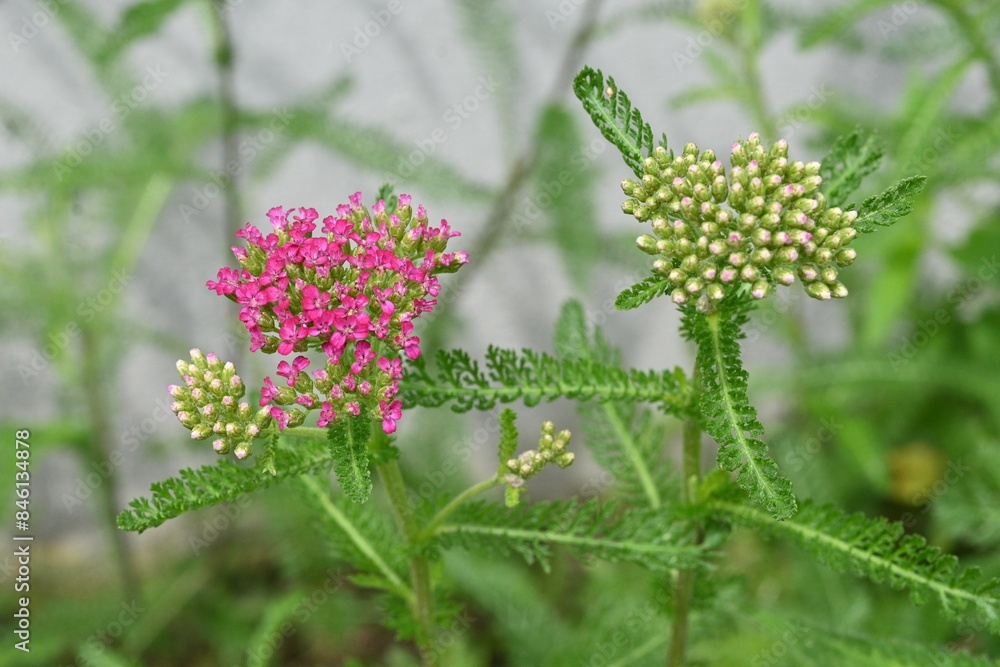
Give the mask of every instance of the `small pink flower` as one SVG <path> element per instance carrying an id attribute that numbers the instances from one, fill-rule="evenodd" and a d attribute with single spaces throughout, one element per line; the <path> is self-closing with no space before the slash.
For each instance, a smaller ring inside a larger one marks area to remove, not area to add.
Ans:
<path id="1" fill-rule="evenodd" d="M 283 410 L 276 406 L 270 408 L 270 416 L 277 422 L 279 430 L 284 430 L 287 426 L 289 419 L 289 415 Z"/>
<path id="2" fill-rule="evenodd" d="M 380 400 L 379 405 L 380 411 L 383 418 L 383 431 L 388 434 L 395 432 L 396 428 L 396 421 L 401 419 L 402 414 L 401 409 L 402 405 L 401 401 L 397 400 L 390 403 Z"/>
<path id="3" fill-rule="evenodd" d="M 326 401 L 322 403 L 322 407 L 319 418 L 317 422 L 317 426 L 324 427 L 333 422 L 336 418 L 336 414 L 330 402 Z"/>
<path id="4" fill-rule="evenodd" d="M 261 398 L 259 404 L 262 407 L 278 396 L 278 390 L 269 377 L 265 377 L 264 381 L 264 385 L 261 390 Z"/>

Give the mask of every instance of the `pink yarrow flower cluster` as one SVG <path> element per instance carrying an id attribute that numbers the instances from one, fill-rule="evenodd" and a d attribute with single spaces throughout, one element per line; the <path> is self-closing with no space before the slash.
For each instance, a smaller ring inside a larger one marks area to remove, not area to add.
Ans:
<path id="1" fill-rule="evenodd" d="M 449 239 L 459 235 L 444 221 L 432 228 L 422 205 L 413 210 L 409 195 L 400 195 L 392 213 L 381 199 L 367 210 L 358 191 L 322 221 L 314 208 L 287 210 L 278 206 L 267 212 L 273 230 L 266 235 L 249 223 L 236 235 L 246 241 L 246 248 L 233 247 L 240 269 L 224 267 L 207 287 L 241 305 L 240 318 L 250 335 L 252 349 L 289 357 L 277 363 L 276 378 L 265 377 L 260 403 L 282 429 L 301 425 L 309 411 L 318 410 L 318 426 L 332 424 L 340 414 L 360 415 L 363 411 L 381 421 L 384 432 L 393 433 L 401 416 L 402 402 L 396 398 L 402 373 L 402 355 L 415 360 L 420 354 L 420 339 L 413 334 L 413 320 L 434 308 L 440 288 L 436 275 L 455 272 L 469 260 L 466 252 L 445 252 Z M 322 351 L 326 363 L 311 370 L 307 351 Z"/>

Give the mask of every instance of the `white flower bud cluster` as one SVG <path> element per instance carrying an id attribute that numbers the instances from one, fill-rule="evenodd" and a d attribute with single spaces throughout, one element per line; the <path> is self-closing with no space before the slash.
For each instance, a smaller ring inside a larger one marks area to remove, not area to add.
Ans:
<path id="1" fill-rule="evenodd" d="M 177 365 L 178 374 L 185 380 L 185 385 L 168 385 L 168 391 L 175 400 L 171 407 L 180 422 L 191 431 L 192 438 L 202 440 L 215 436 L 213 447 L 218 454 L 233 452 L 241 460 L 251 453 L 253 439 L 271 424 L 272 418 L 266 408 L 255 413 L 248 403 L 239 401 L 245 394 L 245 387 L 231 362 L 224 363 L 211 353 L 206 355 L 197 349 L 191 349 L 191 361 L 178 360 Z"/>
<path id="2" fill-rule="evenodd" d="M 512 486 L 517 487 L 521 486 L 525 480 L 538 474 L 548 463 L 553 462 L 563 469 L 567 467 L 574 461 L 574 454 L 566 450 L 571 438 L 571 432 L 565 429 L 556 434 L 553 422 L 545 422 L 542 426 L 542 433 L 537 450 L 528 450 L 516 457 L 508 460 L 506 464 L 508 470 L 507 483 Z"/>
<path id="3" fill-rule="evenodd" d="M 624 180 L 621 187 L 628 197 L 621 209 L 642 222 L 651 221 L 652 233 L 638 237 L 637 247 L 656 258 L 652 270 L 668 279 L 673 286 L 671 297 L 679 305 L 693 300 L 701 312 L 709 312 L 735 285 L 748 284 L 753 298 L 765 298 L 777 284 L 789 285 L 798 277 L 811 297 L 822 299 L 847 296 L 847 289 L 838 279 L 838 269 L 852 264 L 857 254 L 848 246 L 858 233 L 853 225 L 858 213 L 828 206 L 820 187 L 819 163 L 789 162 L 787 141 L 779 140 L 767 151 L 756 132 L 733 145 L 729 176 L 712 150 L 701 151 L 690 142 L 676 158 L 664 147 L 657 147 L 652 157 L 645 159 L 642 181 Z"/>

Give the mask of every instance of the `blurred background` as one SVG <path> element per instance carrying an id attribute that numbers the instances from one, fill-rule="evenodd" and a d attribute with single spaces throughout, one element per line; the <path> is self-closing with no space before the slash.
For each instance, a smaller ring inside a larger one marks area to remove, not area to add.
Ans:
<path id="1" fill-rule="evenodd" d="M 414 655 L 383 630 L 378 607 L 312 535 L 309 518 L 290 491 L 262 492 L 243 504 L 194 513 L 138 537 L 117 532 L 113 519 L 129 500 L 182 468 L 215 460 L 204 443 L 192 442 L 170 412 L 165 385 L 177 381 L 174 362 L 194 346 L 234 361 L 251 388 L 273 369 L 272 359 L 252 359 L 233 305 L 204 287 L 232 257 L 233 233 L 247 221 L 263 226 L 270 206 L 314 207 L 324 216 L 359 189 L 368 203 L 387 181 L 463 233 L 452 245 L 470 251 L 471 265 L 446 280 L 439 310 L 418 329 L 426 350 L 460 346 L 480 357 L 488 344 L 548 350 L 560 304 L 575 297 L 634 368 L 690 367 L 693 355 L 678 335 L 676 310 L 666 301 L 622 314 L 612 308 L 615 294 L 645 276 L 649 260 L 633 246 L 641 227 L 619 211 L 627 168 L 594 128 L 572 95 L 571 78 L 585 63 L 612 76 L 674 149 L 691 140 L 725 155 L 734 139 L 758 130 L 767 141 L 786 138 L 796 159 L 821 159 L 835 138 L 859 126 L 876 130 L 888 148 L 885 163 L 864 185 L 859 200 L 912 173 L 930 178 L 915 212 L 896 227 L 856 242 L 862 261 L 844 273 L 851 298 L 822 305 L 789 288 L 754 313 L 745 347 L 753 392 L 777 460 L 800 495 L 895 519 L 969 562 L 996 573 L 1000 528 L 1000 263 L 1000 7 L 986 0 L 774 2 L 761 0 L 474 2 L 251 3 L 240 0 L 10 0 L 0 3 L 0 203 L 0 345 L 2 352 L 3 496 L 11 507 L 15 430 L 31 431 L 32 653 L 0 648 L 0 665 L 409 665 Z M 784 548 L 738 532 L 721 567 L 734 578 L 694 632 L 706 637 L 728 617 L 727 634 L 693 650 L 701 664 L 803 664 L 823 633 L 808 625 L 788 640 L 789 620 L 803 615 L 845 634 L 890 635 L 989 653 L 997 642 L 942 620 L 932 607 L 913 609 L 905 596 L 833 575 Z M 477 621 L 457 632 L 450 665 L 613 664 L 518 657 L 527 622 L 580 644 L 596 633 L 586 609 L 614 590 L 623 601 L 617 623 L 648 595 L 627 568 L 582 570 L 566 556 L 550 575 L 507 561 L 483 563 L 450 553 L 456 595 Z M 494 436 L 456 478 L 435 482 L 427 472 L 493 417 L 412 410 L 400 424 L 406 474 L 449 491 L 492 473 Z M 561 497 L 601 486 L 601 476 L 580 445 L 580 464 L 533 485 L 534 498 Z M 577 411 L 568 401 L 521 411 L 524 434 L 546 419 L 575 430 Z M 14 607 L 14 558 L 8 548 L 0 558 L 4 619 Z M 275 630 L 288 620 L 295 631 L 276 642 Z M 671 457 L 680 429 L 666 425 Z M 749 604 L 760 614 L 733 614 Z"/>

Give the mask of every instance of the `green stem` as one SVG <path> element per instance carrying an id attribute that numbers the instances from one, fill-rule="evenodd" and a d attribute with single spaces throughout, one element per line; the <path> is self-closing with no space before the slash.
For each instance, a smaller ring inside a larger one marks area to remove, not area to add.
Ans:
<path id="1" fill-rule="evenodd" d="M 643 460 L 635 441 L 630 431 L 626 426 L 612 403 L 605 403 L 603 407 L 615 433 L 621 443 L 631 462 L 640 480 L 651 507 L 656 510 L 661 506 L 661 498 L 647 466 Z"/>
<path id="2" fill-rule="evenodd" d="M 441 524 L 459 507 L 471 498 L 496 486 L 502 484 L 502 479 L 499 475 L 478 483 L 468 488 L 453 498 L 447 505 L 437 512 L 427 524 L 420 531 L 417 537 L 420 542 L 433 536 Z"/>
<path id="3" fill-rule="evenodd" d="M 324 510 L 343 531 L 360 552 L 372 562 L 375 566 L 407 601 L 412 602 L 415 595 L 390 566 L 383 560 L 374 547 L 359 531 L 346 515 L 331 501 L 328 493 L 316 478 L 311 475 L 304 475 L 299 478 L 308 491 L 314 495 Z"/>
<path id="4" fill-rule="evenodd" d="M 436 632 L 428 560 L 418 549 L 411 549 L 410 564 L 410 572 L 413 595 L 410 604 L 419 628 L 418 645 L 423 649 L 430 649 L 436 640 Z M 414 517 L 407 501 L 406 488 L 397 460 L 392 460 L 377 467 L 378 473 L 386 489 L 395 519 L 406 539 L 408 547 L 414 547 L 421 531 L 415 524 Z M 421 650 L 421 655 L 426 665 L 431 652 Z"/>
<path id="5" fill-rule="evenodd" d="M 687 504 L 693 504 L 696 500 L 693 491 L 700 477 L 701 457 L 701 429 L 698 419 L 700 387 L 700 366 L 695 362 L 692 377 L 693 391 L 691 405 L 691 412 L 685 420 L 683 430 L 683 463 L 682 500 Z M 672 630 L 672 639 L 669 652 L 668 663 L 669 667 L 680 667 L 684 664 L 688 631 L 688 621 L 693 598 L 696 570 L 688 568 L 680 571 L 676 582 L 675 607 Z M 701 543 L 703 536 L 699 527 L 696 534 L 696 543 Z"/>

